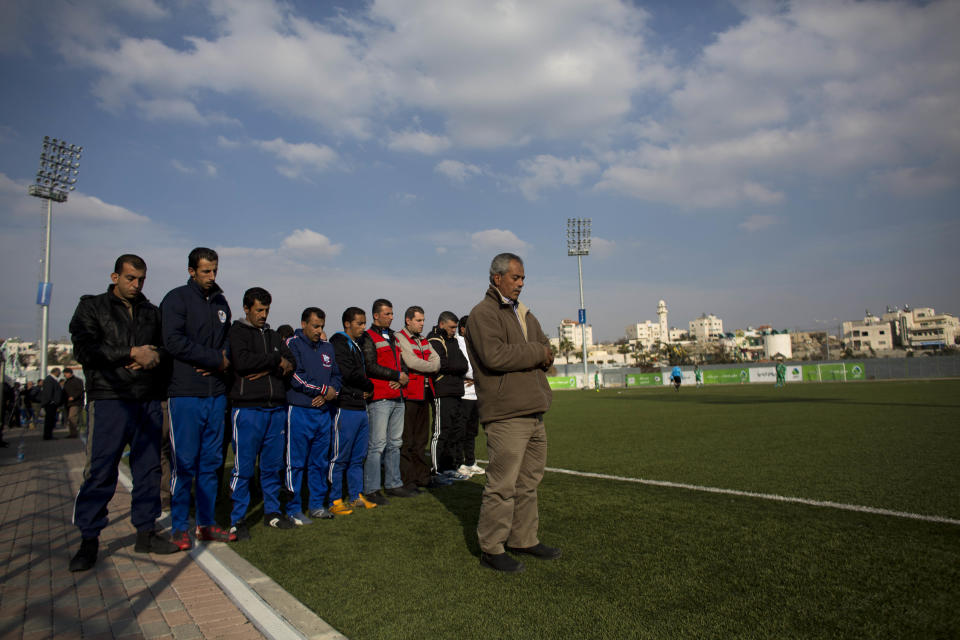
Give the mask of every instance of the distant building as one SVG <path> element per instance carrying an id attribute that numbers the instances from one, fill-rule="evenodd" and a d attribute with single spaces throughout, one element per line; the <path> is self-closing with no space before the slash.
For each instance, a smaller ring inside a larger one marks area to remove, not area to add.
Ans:
<path id="1" fill-rule="evenodd" d="M 576 320 L 564 319 L 558 327 L 558 337 L 561 342 L 565 339 L 569 341 L 578 349 L 582 349 L 583 343 L 583 335 L 580 323 Z M 588 324 L 585 327 L 586 337 L 586 341 L 588 349 L 593 345 L 592 326 Z"/>
<path id="2" fill-rule="evenodd" d="M 658 322 L 654 322 L 647 320 L 641 323 L 637 323 L 629 325 L 625 328 L 625 332 L 627 340 L 632 343 L 638 343 L 645 347 L 650 347 L 658 342 L 672 342 L 671 335 L 671 331 L 668 327 L 668 313 L 667 306 L 664 300 L 659 300 L 657 307 Z"/>
<path id="3" fill-rule="evenodd" d="M 707 315 L 705 312 L 701 317 L 694 320 L 689 323 L 689 333 L 690 337 L 698 342 L 706 342 L 723 337 L 723 325 L 722 320 L 713 314 Z"/>
<path id="4" fill-rule="evenodd" d="M 942 348 L 956 344 L 957 337 L 960 333 L 960 320 L 955 316 L 945 313 L 937 314 L 933 308 L 887 309 L 881 317 L 867 312 L 862 321 L 848 321 L 842 323 L 842 337 L 844 345 L 856 352 L 890 350 L 897 348 L 921 349 Z"/>

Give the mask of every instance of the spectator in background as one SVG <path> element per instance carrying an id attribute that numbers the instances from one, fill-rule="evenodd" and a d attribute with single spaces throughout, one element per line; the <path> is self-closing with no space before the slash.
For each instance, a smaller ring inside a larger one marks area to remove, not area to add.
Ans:
<path id="1" fill-rule="evenodd" d="M 66 421 L 69 431 L 68 438 L 76 438 L 79 434 L 79 419 L 82 408 L 84 404 L 84 385 L 82 380 L 74 375 L 70 368 L 64 368 L 63 372 L 65 380 L 63 388 L 66 399 L 67 420 Z"/>
<path id="2" fill-rule="evenodd" d="M 439 315 L 437 324 L 428 336 L 433 351 L 439 356 L 440 366 L 433 381 L 435 394 L 433 402 L 434 418 L 431 445 L 431 459 L 434 472 L 455 480 L 467 479 L 472 474 L 460 472 L 463 465 L 462 444 L 465 429 L 461 400 L 464 393 L 463 375 L 468 371 L 467 356 L 462 352 L 456 339 L 458 319 L 453 312 L 445 311 Z"/>
<path id="3" fill-rule="evenodd" d="M 485 470 L 477 464 L 475 456 L 475 443 L 479 430 L 479 416 L 477 410 L 477 398 L 472 365 L 467 357 L 467 371 L 464 375 L 464 394 L 461 400 L 461 411 L 463 415 L 464 431 L 459 453 L 454 452 L 459 460 L 462 456 L 463 464 L 458 470 L 461 474 L 478 475 L 485 475 Z M 466 338 L 468 314 L 459 318 L 457 341 L 462 353 L 466 356 L 467 352 Z"/>
<path id="4" fill-rule="evenodd" d="M 57 418 L 57 413 L 62 403 L 63 392 L 58 380 L 60 373 L 60 368 L 54 367 L 43 381 L 40 397 L 40 403 L 44 412 L 43 440 L 54 440 L 53 431 L 55 427 Z"/>

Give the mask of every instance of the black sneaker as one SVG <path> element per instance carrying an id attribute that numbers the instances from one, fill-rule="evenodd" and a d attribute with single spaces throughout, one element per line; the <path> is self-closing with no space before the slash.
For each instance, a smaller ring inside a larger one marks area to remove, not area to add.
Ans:
<path id="1" fill-rule="evenodd" d="M 382 506 L 389 504 L 389 500 L 383 495 L 383 493 L 379 490 L 366 494 L 363 495 L 367 500 L 376 504 Z"/>
<path id="2" fill-rule="evenodd" d="M 419 495 L 419 491 L 413 491 L 405 488 L 401 486 L 402 487 L 390 488 L 385 490 L 385 492 L 388 496 L 395 497 L 402 497 L 400 498 L 413 497 Z"/>
<path id="3" fill-rule="evenodd" d="M 549 546 L 539 543 L 531 547 L 520 548 L 512 547 L 507 547 L 508 550 L 514 553 L 520 553 L 530 555 L 540 559 L 555 559 L 561 556 L 561 549 Z"/>
<path id="4" fill-rule="evenodd" d="M 524 564 L 506 553 L 496 554 L 490 554 L 483 552 L 480 558 L 480 566 L 505 573 L 517 573 L 524 571 Z"/>
<path id="5" fill-rule="evenodd" d="M 180 551 L 180 547 L 172 542 L 168 539 L 159 535 L 154 529 L 147 531 L 138 531 L 134 551 L 138 553 L 172 554 Z"/>
<path id="6" fill-rule="evenodd" d="M 73 572 L 86 571 L 92 568 L 97 561 L 99 543 L 97 537 L 91 538 L 83 538 L 78 552 L 74 555 L 69 564 L 69 570 Z"/>
<path id="7" fill-rule="evenodd" d="M 239 521 L 232 526 L 229 531 L 231 539 L 235 541 L 242 541 L 251 539 L 249 528 L 244 521 Z"/>
<path id="8" fill-rule="evenodd" d="M 295 527 L 295 524 L 287 517 L 279 513 L 272 513 L 264 515 L 264 525 L 270 527 L 280 529 L 291 529 Z"/>

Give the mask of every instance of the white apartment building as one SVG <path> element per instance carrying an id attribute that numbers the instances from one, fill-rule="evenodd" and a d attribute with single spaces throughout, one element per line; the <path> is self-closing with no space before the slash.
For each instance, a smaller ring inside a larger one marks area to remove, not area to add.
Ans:
<path id="1" fill-rule="evenodd" d="M 843 321 L 842 326 L 842 339 L 844 344 L 855 352 L 889 350 L 894 349 L 894 323 L 883 320 L 879 317 L 868 313 L 862 321 Z"/>
<path id="2" fill-rule="evenodd" d="M 653 322 L 648 320 L 642 323 L 637 323 L 629 325 L 625 328 L 626 339 L 631 342 L 638 342 L 645 347 L 655 344 L 660 339 L 660 326 L 659 322 Z"/>
<path id="3" fill-rule="evenodd" d="M 579 349 L 583 347 L 583 335 L 580 323 L 576 320 L 564 319 L 558 327 L 558 336 L 561 342 L 565 339 L 570 341 L 573 345 Z M 592 326 L 588 324 L 585 327 L 586 337 L 586 341 L 588 349 L 593 345 Z"/>
<path id="4" fill-rule="evenodd" d="M 912 348 L 944 347 L 955 344 L 957 336 L 960 332 L 960 319 L 950 314 L 943 313 L 937 314 L 933 308 L 916 308 L 911 311 L 907 311 L 901 316 L 905 322 L 900 323 L 900 333 L 904 338 L 903 342 Z"/>
<path id="5" fill-rule="evenodd" d="M 953 315 L 944 313 L 937 314 L 933 308 L 907 308 L 890 310 L 879 317 L 868 312 L 861 322 L 842 322 L 843 342 L 855 351 L 878 350 L 890 350 L 896 348 L 939 348 L 954 345 L 957 337 L 960 333 L 960 320 Z"/>
<path id="6" fill-rule="evenodd" d="M 690 337 L 698 342 L 707 342 L 717 337 L 723 335 L 723 324 L 721 319 L 712 314 L 703 313 L 701 317 L 689 322 L 689 333 Z"/>

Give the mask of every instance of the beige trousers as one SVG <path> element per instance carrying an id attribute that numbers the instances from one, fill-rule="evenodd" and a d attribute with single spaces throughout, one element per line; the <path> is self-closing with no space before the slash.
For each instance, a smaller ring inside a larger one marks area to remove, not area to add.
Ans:
<path id="1" fill-rule="evenodd" d="M 538 544 L 538 516 L 537 489 L 544 474 L 547 451 L 547 440 L 542 417 L 520 417 L 484 424 L 489 461 L 486 471 L 486 486 L 483 494 L 477 531 L 481 551 L 491 554 L 503 553 L 505 544 L 512 547 L 529 547 Z"/>

